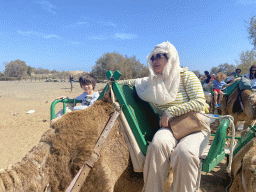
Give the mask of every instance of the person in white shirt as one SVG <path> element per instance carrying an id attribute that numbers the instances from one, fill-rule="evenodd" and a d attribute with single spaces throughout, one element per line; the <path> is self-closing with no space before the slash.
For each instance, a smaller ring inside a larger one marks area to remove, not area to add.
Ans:
<path id="1" fill-rule="evenodd" d="M 251 81 L 251 83 L 252 89 L 256 89 L 256 65 L 252 65 L 250 68 L 250 73 L 245 74 L 245 77 Z"/>
<path id="2" fill-rule="evenodd" d="M 97 100 L 100 95 L 99 92 L 95 91 L 96 82 L 93 76 L 88 74 L 80 76 L 79 81 L 81 87 L 84 92 L 80 95 L 75 98 L 75 100 L 82 100 L 82 101 L 81 105 L 72 107 L 71 105 L 67 105 L 66 108 L 66 112 L 69 112 L 77 110 L 85 109 L 89 107 Z M 57 118 L 62 116 L 63 114 L 63 109 L 62 109 L 55 115 L 56 117 Z M 60 96 L 62 97 L 57 97 L 56 100 L 61 99 L 68 99 L 68 97 L 66 96 Z"/>

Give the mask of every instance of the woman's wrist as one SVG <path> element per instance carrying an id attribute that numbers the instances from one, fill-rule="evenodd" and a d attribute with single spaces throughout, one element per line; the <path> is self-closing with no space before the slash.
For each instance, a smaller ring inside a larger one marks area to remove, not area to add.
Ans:
<path id="1" fill-rule="evenodd" d="M 165 112 L 166 114 L 169 118 L 170 118 L 174 117 L 167 111 L 169 110 L 165 110 L 164 114 Z"/>

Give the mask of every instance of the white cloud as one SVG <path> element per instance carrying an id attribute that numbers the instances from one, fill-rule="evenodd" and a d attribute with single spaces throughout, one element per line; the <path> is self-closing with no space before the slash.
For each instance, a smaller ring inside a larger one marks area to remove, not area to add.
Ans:
<path id="1" fill-rule="evenodd" d="M 75 24 L 79 25 L 83 25 L 89 23 L 87 22 L 78 22 Z"/>
<path id="2" fill-rule="evenodd" d="M 117 25 L 112 22 L 98 22 L 98 23 L 106 26 L 110 26 L 115 27 Z"/>
<path id="3" fill-rule="evenodd" d="M 136 34 L 132 34 L 122 33 L 116 33 L 115 32 L 114 37 L 121 39 L 134 39 L 138 37 Z"/>
<path id="4" fill-rule="evenodd" d="M 50 34 L 48 35 L 42 37 L 46 39 L 54 38 L 58 38 L 59 36 L 52 34 Z"/>
<path id="5" fill-rule="evenodd" d="M 42 8 L 51 13 L 57 13 L 52 9 L 56 9 L 56 7 L 48 1 L 36 1 L 35 3 L 39 4 L 39 6 L 40 4 Z"/>
<path id="6" fill-rule="evenodd" d="M 73 44 L 77 44 L 75 45 L 79 44 L 79 42 L 73 41 L 70 42 Z"/>
<path id="7" fill-rule="evenodd" d="M 60 38 L 60 36 L 52 34 L 48 34 L 32 31 L 24 31 L 18 30 L 17 33 L 24 36 L 33 37 L 38 37 L 46 39 L 56 38 Z"/>
<path id="8" fill-rule="evenodd" d="M 129 39 L 133 39 L 137 38 L 137 35 L 136 34 L 120 33 L 115 33 L 114 35 L 108 36 L 104 35 L 90 36 L 87 38 L 94 40 L 104 40 L 112 38 L 113 39 L 120 39 L 124 40 Z"/>
<path id="9" fill-rule="evenodd" d="M 79 21 L 81 22 L 75 22 L 77 23 L 70 24 L 64 27 L 73 28 L 84 26 L 89 26 L 89 23 L 87 22 L 83 22 Z"/>
<path id="10" fill-rule="evenodd" d="M 21 35 L 28 36 L 32 34 L 34 32 L 30 31 L 24 31 L 18 30 L 17 33 Z"/>

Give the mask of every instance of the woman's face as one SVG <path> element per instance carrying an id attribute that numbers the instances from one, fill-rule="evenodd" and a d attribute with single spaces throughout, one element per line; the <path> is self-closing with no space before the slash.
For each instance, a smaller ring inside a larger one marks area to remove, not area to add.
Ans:
<path id="1" fill-rule="evenodd" d="M 152 67 L 155 73 L 158 74 L 163 74 L 163 70 L 168 61 L 164 55 L 160 53 L 156 53 L 155 55 L 154 53 L 150 59 L 152 60 Z"/>
<path id="2" fill-rule="evenodd" d="M 256 68 L 252 68 L 251 71 L 254 75 L 256 72 Z"/>

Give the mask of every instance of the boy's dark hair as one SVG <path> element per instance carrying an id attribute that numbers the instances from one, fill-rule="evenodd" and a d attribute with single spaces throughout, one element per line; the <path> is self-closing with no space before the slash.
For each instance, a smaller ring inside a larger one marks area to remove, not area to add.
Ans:
<path id="1" fill-rule="evenodd" d="M 209 71 L 204 71 L 205 76 L 206 75 L 209 75 Z"/>
<path id="2" fill-rule="evenodd" d="M 96 84 L 96 82 L 94 76 L 90 74 L 85 74 L 81 76 L 80 75 L 79 81 L 81 88 L 83 84 L 84 85 L 87 85 L 92 84 L 93 88 L 94 91 Z"/>

